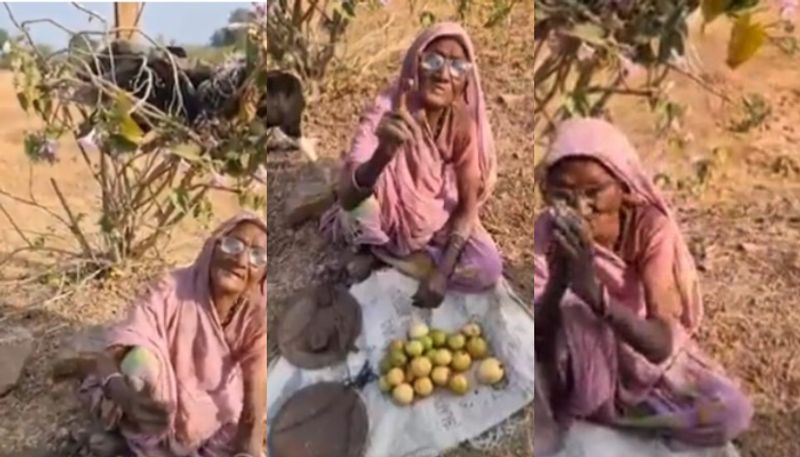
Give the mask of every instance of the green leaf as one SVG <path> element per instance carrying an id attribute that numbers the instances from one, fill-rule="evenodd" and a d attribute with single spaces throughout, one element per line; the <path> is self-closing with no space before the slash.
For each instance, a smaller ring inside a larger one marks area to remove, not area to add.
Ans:
<path id="1" fill-rule="evenodd" d="M 485 28 L 491 28 L 497 25 L 501 22 L 508 17 L 512 9 L 513 3 L 508 3 L 504 4 L 496 5 L 495 8 L 487 22 L 484 25 Z"/>
<path id="2" fill-rule="evenodd" d="M 752 58 L 764 44 L 767 38 L 766 30 L 763 24 L 752 21 L 752 14 L 745 14 L 738 17 L 732 30 L 728 48 L 728 54 L 727 63 L 730 67 L 735 69 Z"/>
<path id="3" fill-rule="evenodd" d="M 193 144 L 183 144 L 177 146 L 171 151 L 173 155 L 177 156 L 183 159 L 191 164 L 201 162 L 202 160 L 201 154 L 202 150 L 201 150 L 200 146 Z"/>
<path id="4" fill-rule="evenodd" d="M 27 113 L 30 107 L 29 98 L 24 94 L 26 93 L 19 92 L 17 94 L 18 101 L 22 109 Z"/>
<path id="5" fill-rule="evenodd" d="M 704 21 L 704 25 L 712 22 L 727 11 L 731 4 L 731 0 L 702 0 L 701 5 L 701 9 Z"/>
<path id="6" fill-rule="evenodd" d="M 433 24 L 437 21 L 436 17 L 432 12 L 428 11 L 423 11 L 420 15 L 420 23 L 423 27 L 427 27 Z"/>
<path id="7" fill-rule="evenodd" d="M 587 43 L 605 47 L 607 43 L 605 39 L 606 33 L 602 27 L 591 23 L 576 24 L 572 29 L 565 32 L 565 34 L 579 39 Z"/>
<path id="8" fill-rule="evenodd" d="M 129 96 L 124 93 L 120 93 L 117 97 L 115 107 L 114 117 L 118 124 L 118 133 L 130 143 L 136 145 L 140 144 L 144 136 L 144 132 L 134 120 L 131 115 L 131 111 L 133 108 L 133 103 Z"/>
<path id="9" fill-rule="evenodd" d="M 129 140 L 124 136 L 120 134 L 113 133 L 108 135 L 108 140 L 113 151 L 125 153 L 131 153 L 136 151 L 139 145 Z"/>

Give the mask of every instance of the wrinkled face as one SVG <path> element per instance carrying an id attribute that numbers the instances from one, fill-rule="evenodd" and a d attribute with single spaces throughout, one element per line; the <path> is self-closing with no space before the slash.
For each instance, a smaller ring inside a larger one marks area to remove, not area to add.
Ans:
<path id="1" fill-rule="evenodd" d="M 425 107 L 430 108 L 443 108 L 449 106 L 463 93 L 472 70 L 472 64 L 468 59 L 465 50 L 457 39 L 449 37 L 436 38 L 430 43 L 420 57 L 419 70 L 420 91 Z"/>
<path id="2" fill-rule="evenodd" d="M 559 199 L 580 213 L 590 224 L 595 232 L 602 231 L 604 223 L 618 216 L 623 206 L 626 192 L 623 184 L 616 179 L 608 169 L 599 162 L 590 158 L 571 158 L 560 161 L 550 168 L 547 178 L 546 189 L 546 200 L 551 204 Z"/>
<path id="3" fill-rule="evenodd" d="M 217 293 L 228 294 L 241 294 L 262 280 L 266 273 L 266 234 L 261 227 L 251 222 L 243 222 L 218 241 L 212 256 L 210 272 L 212 287 Z"/>

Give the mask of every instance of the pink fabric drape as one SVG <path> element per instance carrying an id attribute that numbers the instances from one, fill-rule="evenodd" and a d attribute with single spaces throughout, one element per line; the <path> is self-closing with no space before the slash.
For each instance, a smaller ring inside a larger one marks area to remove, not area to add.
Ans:
<path id="1" fill-rule="evenodd" d="M 153 285 L 131 308 L 126 318 L 107 331 L 107 345 L 144 348 L 158 360 L 158 376 L 152 387 L 156 399 L 171 407 L 170 428 L 167 436 L 155 437 L 139 436 L 123 427 L 121 431 L 129 439 L 132 449 L 144 452 L 148 446 L 167 447 L 175 455 L 218 457 L 225 456 L 227 443 L 219 442 L 230 440 L 243 408 L 244 389 L 241 365 L 265 354 L 264 343 L 267 329 L 266 316 L 266 277 L 262 278 L 254 289 L 247 292 L 245 299 L 235 310 L 229 324 L 224 329 L 211 300 L 210 269 L 213 252 L 219 239 L 244 222 L 252 222 L 267 231 L 265 223 L 255 215 L 244 213 L 223 223 L 210 237 L 193 265 L 172 272 Z M 85 382 L 82 391 L 95 403 L 103 399 L 98 380 L 90 378 Z"/>

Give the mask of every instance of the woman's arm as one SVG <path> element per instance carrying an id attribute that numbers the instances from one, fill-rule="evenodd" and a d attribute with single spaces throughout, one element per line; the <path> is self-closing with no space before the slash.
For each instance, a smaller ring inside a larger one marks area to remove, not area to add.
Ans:
<path id="1" fill-rule="evenodd" d="M 341 206 L 345 211 L 349 211 L 355 208 L 368 197 L 372 195 L 373 189 L 380 175 L 384 169 L 392 159 L 394 155 L 387 151 L 387 147 L 379 145 L 370 159 L 363 163 L 359 164 L 353 164 L 341 177 L 338 189 L 339 202 Z"/>
<path id="2" fill-rule="evenodd" d="M 470 123 L 468 130 L 468 136 L 463 139 L 460 145 L 456 145 L 456 151 L 454 155 L 454 164 L 458 196 L 458 203 L 449 221 L 450 233 L 443 257 L 438 267 L 438 271 L 446 277 L 450 276 L 454 270 L 464 246 L 469 238 L 478 219 L 479 213 L 478 198 L 481 182 L 481 176 L 479 160 L 479 152 L 476 141 L 477 135 L 477 130 L 474 123 Z"/>
<path id="3" fill-rule="evenodd" d="M 540 297 L 534 302 L 535 336 L 534 334 L 536 356 L 538 360 L 545 360 L 550 357 L 554 339 L 560 326 L 561 319 L 560 304 L 566 292 L 567 288 L 566 284 L 560 284 L 551 278 Z"/>
<path id="4" fill-rule="evenodd" d="M 666 361 L 673 351 L 673 335 L 672 328 L 681 311 L 681 298 L 673 273 L 675 258 L 673 231 L 668 220 L 663 215 L 658 214 L 645 222 L 653 227 L 646 236 L 646 245 L 639 268 L 643 283 L 647 308 L 647 315 L 644 319 L 623 306 L 612 306 L 608 317 L 609 321 L 620 337 L 650 361 L 657 364 Z"/>
<path id="5" fill-rule="evenodd" d="M 672 335 L 671 326 L 668 320 L 662 316 L 649 316 L 645 318 L 641 318 L 625 306 L 612 306 L 609 313 L 608 320 L 618 335 L 628 344 L 652 363 L 659 364 L 667 360 L 672 352 Z"/>
<path id="6" fill-rule="evenodd" d="M 267 344 L 266 333 L 253 344 L 253 349 L 250 355 L 245 358 L 242 363 L 244 386 L 244 399 L 243 408 L 238 427 L 238 435 L 236 440 L 238 451 L 248 453 L 254 457 L 262 455 L 266 431 L 265 422 L 267 395 Z"/>

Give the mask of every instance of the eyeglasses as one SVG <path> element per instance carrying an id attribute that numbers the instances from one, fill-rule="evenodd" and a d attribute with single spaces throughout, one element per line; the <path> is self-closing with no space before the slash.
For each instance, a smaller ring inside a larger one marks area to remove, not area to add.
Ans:
<path id="1" fill-rule="evenodd" d="M 449 67 L 450 75 L 454 78 L 460 78 L 466 75 L 472 68 L 472 63 L 465 59 L 455 58 L 447 58 L 436 52 L 427 52 L 423 54 L 420 65 L 425 72 L 432 73 L 438 72 L 445 66 Z"/>
<path id="2" fill-rule="evenodd" d="M 258 268 L 265 266 L 267 262 L 267 253 L 266 248 L 258 247 L 250 247 L 244 242 L 234 237 L 226 236 L 220 239 L 219 246 L 220 250 L 225 254 L 233 256 L 238 256 L 246 250 L 248 250 L 248 260 L 251 265 Z"/>
<path id="3" fill-rule="evenodd" d="M 583 199 L 595 201 L 605 192 L 613 187 L 617 183 L 613 181 L 610 181 L 590 188 L 577 190 L 576 189 L 562 188 L 552 186 L 548 186 L 547 193 L 550 198 L 554 200 L 560 200 L 568 202 L 573 202 L 577 201 L 582 197 Z"/>

